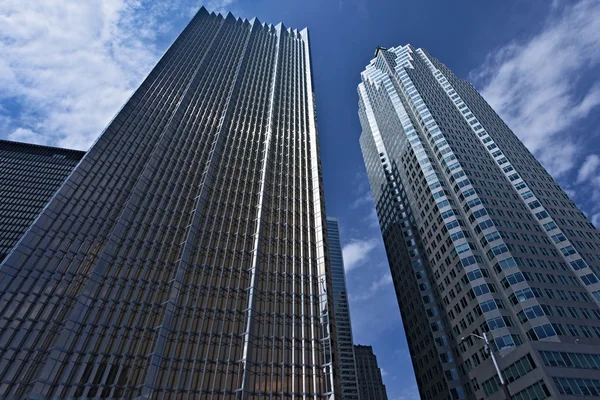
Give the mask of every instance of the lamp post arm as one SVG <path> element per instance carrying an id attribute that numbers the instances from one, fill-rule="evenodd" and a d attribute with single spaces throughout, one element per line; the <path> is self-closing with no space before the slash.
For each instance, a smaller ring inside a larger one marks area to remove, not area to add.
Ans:
<path id="1" fill-rule="evenodd" d="M 508 384 L 503 377 L 492 348 L 490 347 L 490 343 L 486 334 L 486 332 L 483 332 L 483 337 L 487 348 L 491 357 L 493 363 L 496 370 L 497 375 L 503 388 L 506 398 L 506 400 L 511 400 L 512 398 L 508 389 Z"/>

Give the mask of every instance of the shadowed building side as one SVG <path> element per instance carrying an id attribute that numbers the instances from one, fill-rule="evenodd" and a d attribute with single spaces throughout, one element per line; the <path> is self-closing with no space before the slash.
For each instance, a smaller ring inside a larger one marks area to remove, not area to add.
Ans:
<path id="1" fill-rule="evenodd" d="M 31 144 L 0 140 L 0 263 L 1 263 L 56 192 L 86 152 Z"/>
<path id="2" fill-rule="evenodd" d="M 359 400 L 359 394 L 356 371 L 351 320 L 342 250 L 338 220 L 333 217 L 327 217 L 327 231 L 332 279 L 332 288 L 334 304 L 338 355 L 339 355 L 339 363 L 341 390 L 341 395 L 344 400 Z"/>
<path id="3" fill-rule="evenodd" d="M 356 361 L 356 367 L 358 382 L 360 397 L 361 400 L 387 400 L 387 394 L 385 386 L 383 383 L 381 371 L 378 365 L 376 357 L 371 346 L 359 345 L 355 345 L 354 350 Z"/>

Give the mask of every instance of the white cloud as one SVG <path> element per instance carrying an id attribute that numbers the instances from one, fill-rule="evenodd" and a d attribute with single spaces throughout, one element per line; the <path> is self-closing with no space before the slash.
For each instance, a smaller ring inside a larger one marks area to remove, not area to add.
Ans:
<path id="1" fill-rule="evenodd" d="M 370 191 L 364 193 L 359 195 L 350 205 L 350 209 L 357 209 L 363 206 L 364 205 L 372 204 L 373 203 L 373 199 Z"/>
<path id="2" fill-rule="evenodd" d="M 600 229 L 600 212 L 595 214 L 591 216 L 591 221 L 596 227 L 596 228 Z"/>
<path id="3" fill-rule="evenodd" d="M 369 254 L 376 248 L 379 242 L 378 238 L 372 238 L 365 240 L 353 240 L 343 246 L 342 250 L 345 270 L 349 271 L 362 265 L 364 261 L 368 259 Z"/>
<path id="4" fill-rule="evenodd" d="M 178 33 L 173 31 L 174 25 L 178 23 L 177 31 L 189 18 L 188 13 L 195 0 L 175 0 L 167 2 L 144 0 L 47 0 L 43 1 L 23 0 L 3 0 L 0 9 L 0 104 L 7 101 L 18 105 L 18 109 L 4 117 L 0 137 L 81 149 L 86 149 L 100 133 L 157 61 L 166 46 Z M 207 7 L 220 11 L 234 0 L 208 1 Z"/>
<path id="5" fill-rule="evenodd" d="M 373 205 L 370 210 L 368 214 L 363 218 L 363 222 L 365 223 L 367 227 L 377 230 L 377 232 L 381 232 L 380 229 L 379 221 L 375 207 Z"/>
<path id="6" fill-rule="evenodd" d="M 574 188 L 570 187 L 564 187 L 563 185 L 563 189 L 568 196 L 572 199 L 575 199 L 576 195 L 577 197 L 577 192 Z"/>
<path id="7" fill-rule="evenodd" d="M 48 140 L 49 138 L 45 136 L 35 132 L 29 129 L 23 128 L 18 128 L 8 135 L 8 140 L 31 143 L 40 144 L 44 145 L 49 144 Z"/>
<path id="8" fill-rule="evenodd" d="M 371 291 L 375 292 L 381 288 L 382 287 L 392 283 L 393 282 L 392 277 L 390 273 L 386 273 L 378 280 L 372 283 L 371 287 L 370 288 Z"/>
<path id="9" fill-rule="evenodd" d="M 600 105 L 600 84 L 593 85 L 582 94 L 577 93 L 580 77 L 600 65 L 600 2 L 593 0 L 584 0 L 575 4 L 568 2 L 555 6 L 540 32 L 525 41 L 511 43 L 488 55 L 485 64 L 471 74 L 471 78 L 482 84 L 482 94 L 498 113 L 553 175 L 559 176 L 571 170 L 581 149 L 567 133 Z"/>
<path id="10" fill-rule="evenodd" d="M 595 213 L 600 212 L 600 175 L 597 174 L 589 179 L 587 183 L 588 188 L 591 194 L 590 199 L 592 203 L 590 212 Z"/>
<path id="11" fill-rule="evenodd" d="M 363 301 L 368 299 L 376 295 L 379 291 L 382 288 L 393 283 L 392 275 L 388 272 L 381 277 L 377 280 L 373 281 L 368 289 L 360 295 L 354 296 L 351 294 L 349 295 L 350 301 L 356 302 L 357 301 Z"/>
<path id="12" fill-rule="evenodd" d="M 584 193 L 587 200 L 589 200 L 589 208 L 586 213 L 590 219 L 596 226 L 600 226 L 600 157 L 594 153 L 587 156 L 577 172 L 577 177 L 576 181 L 580 186 L 580 191 Z"/>
<path id="13" fill-rule="evenodd" d="M 600 166 L 600 157 L 594 154 L 590 154 L 592 155 L 587 156 L 584 162 L 580 168 L 577 175 L 577 183 L 581 183 L 585 182 L 591 178 L 598 176 L 598 169 Z"/>
<path id="14" fill-rule="evenodd" d="M 231 6 L 233 5 L 234 1 L 235 0 L 209 0 L 205 5 L 207 9 L 213 11 L 217 13 L 225 14 L 229 11 L 231 10 Z"/>
<path id="15" fill-rule="evenodd" d="M 355 188 L 355 198 L 353 202 L 349 203 L 349 208 L 355 219 L 360 219 L 364 227 L 374 230 L 380 231 L 379 227 L 379 223 L 375 207 L 370 185 L 367 174 L 363 172 L 360 172 L 356 174 L 353 184 Z"/>
<path id="16" fill-rule="evenodd" d="M 354 201 L 350 203 L 349 208 L 353 210 L 361 208 L 366 205 L 373 205 L 373 199 L 370 186 L 367 174 L 363 172 L 358 172 L 355 177 L 353 184 L 354 184 L 356 197 Z"/>

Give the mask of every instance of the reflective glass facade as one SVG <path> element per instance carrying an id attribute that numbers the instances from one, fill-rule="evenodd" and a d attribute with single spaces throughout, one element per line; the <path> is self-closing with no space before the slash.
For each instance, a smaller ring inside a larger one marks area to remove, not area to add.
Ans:
<path id="1" fill-rule="evenodd" d="M 354 348 L 356 360 L 356 366 L 359 388 L 360 400 L 387 400 L 387 394 L 385 386 L 383 383 L 381 371 L 378 365 L 376 356 L 374 354 L 371 346 L 355 345 Z"/>
<path id="2" fill-rule="evenodd" d="M 338 388 L 335 332 L 328 316 L 333 304 L 325 228 L 325 214 L 307 31 L 211 14 L 202 8 L 119 112 L 15 248 L 0 266 L 0 398 L 32 398 L 253 399 L 276 398 L 331 399 Z"/>
<path id="3" fill-rule="evenodd" d="M 327 217 L 327 233 L 331 268 L 335 323 L 337 336 L 337 344 L 339 359 L 339 365 L 341 389 L 341 395 L 344 400 L 359 400 L 359 395 L 356 371 L 352 330 L 346 282 L 341 243 L 338 220 L 333 217 Z"/>
<path id="4" fill-rule="evenodd" d="M 469 398 L 503 399 L 504 395 L 489 356 L 483 349 L 483 343 L 469 335 L 485 333 L 490 337 L 512 394 L 519 398 L 559 397 L 571 390 L 575 396 L 586 390 L 567 389 L 572 382 L 588 382 L 598 372 L 565 362 L 558 368 L 549 364 L 547 354 L 581 354 L 594 360 L 600 353 L 600 233 L 487 103 L 470 83 L 457 77 L 444 65 L 424 51 L 408 45 L 388 49 L 378 48 L 375 57 L 363 72 L 359 88 L 359 114 L 363 131 L 360 140 L 421 396 L 428 399 Z"/>
<path id="5" fill-rule="evenodd" d="M 4 259 L 38 215 L 83 156 L 85 152 L 0 140 L 0 263 Z"/>

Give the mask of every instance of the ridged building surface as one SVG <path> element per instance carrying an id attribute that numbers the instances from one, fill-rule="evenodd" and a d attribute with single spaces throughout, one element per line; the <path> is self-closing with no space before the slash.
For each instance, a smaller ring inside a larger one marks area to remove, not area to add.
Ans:
<path id="1" fill-rule="evenodd" d="M 387 395 L 386 388 L 383 382 L 381 370 L 378 365 L 376 357 L 371 346 L 359 345 L 355 345 L 354 349 L 356 361 L 356 367 L 359 389 L 360 400 L 387 400 Z"/>
<path id="2" fill-rule="evenodd" d="M 332 308 L 331 281 L 327 257 L 324 205 L 307 32 L 213 14 L 201 9 L 112 121 L 0 268 L 0 398 L 54 398 L 237 399 L 292 398 L 331 399 L 339 386 L 335 359 L 335 333 L 328 317 Z"/>
<path id="3" fill-rule="evenodd" d="M 358 400 L 359 396 L 354 349 L 351 320 L 342 250 L 338 220 L 334 217 L 327 217 L 327 232 L 332 278 L 332 288 L 334 303 L 334 310 L 338 349 L 341 392 L 342 399 L 347 400 Z"/>
<path id="4" fill-rule="evenodd" d="M 516 399 L 571 398 L 600 395 L 599 361 L 600 355 L 600 233 L 469 82 L 458 78 L 445 66 L 422 49 L 408 45 L 388 49 L 378 48 L 375 57 L 363 72 L 359 88 L 359 114 L 363 131 L 360 140 L 421 396 L 427 399 L 468 398 L 504 399 L 504 394 L 489 356 L 484 350 L 483 341 L 471 335 L 489 335 L 511 395 Z"/>
<path id="5" fill-rule="evenodd" d="M 63 149 L 9 141 L 0 140 L 0 264 L 15 245 L 81 159 L 85 153 L 81 151 Z"/>

